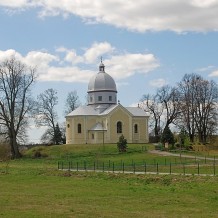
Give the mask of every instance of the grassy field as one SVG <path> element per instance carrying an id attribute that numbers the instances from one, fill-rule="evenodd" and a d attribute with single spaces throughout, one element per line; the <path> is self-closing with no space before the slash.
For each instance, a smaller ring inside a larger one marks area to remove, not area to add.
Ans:
<path id="1" fill-rule="evenodd" d="M 86 145 L 81 146 L 61 145 L 63 146 L 40 147 L 26 151 L 23 159 L 10 161 L 7 175 L 5 172 L 6 163 L 0 161 L 0 217 L 63 217 L 160 217 L 218 217 L 218 176 L 213 177 L 209 176 L 204 177 L 198 176 L 148 175 L 93 173 L 71 172 L 57 171 L 57 161 L 67 161 L 72 160 L 78 162 L 108 161 L 109 160 L 118 163 L 122 160 L 128 163 L 145 161 L 153 163 L 154 161 L 164 163 L 166 158 L 169 160 L 173 157 L 163 157 L 150 154 L 142 149 L 142 145 L 129 145 L 129 151 L 125 154 L 119 154 L 115 145 L 95 146 Z M 38 150 L 44 158 L 32 158 Z M 152 149 L 152 146 L 147 146 L 146 150 Z"/>

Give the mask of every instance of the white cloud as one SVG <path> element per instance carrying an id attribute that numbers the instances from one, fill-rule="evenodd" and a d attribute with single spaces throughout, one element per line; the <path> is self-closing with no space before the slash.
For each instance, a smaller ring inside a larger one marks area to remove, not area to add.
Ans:
<path id="1" fill-rule="evenodd" d="M 96 62 L 97 59 L 104 54 L 110 53 L 113 52 L 114 48 L 107 42 L 102 42 L 104 43 L 95 43 L 90 47 L 92 48 L 87 49 L 84 55 L 84 57 L 88 63 L 92 63 Z"/>
<path id="2" fill-rule="evenodd" d="M 198 31 L 206 32 L 207 31 L 218 31 L 218 21 L 217 17 L 218 9 L 218 0 L 164 0 L 166 1 L 158 0 L 151 1 L 149 0 L 139 0 L 135 1 L 131 0 L 91 0 L 93 1 L 87 0 L 61 0 L 57 1 L 45 0 L 1 0 L 0 5 L 9 8 L 25 9 L 32 7 L 39 7 L 39 16 L 52 16 L 63 15 L 65 18 L 71 14 L 81 17 L 86 23 L 100 23 L 109 24 L 121 28 L 125 28 L 134 31 L 144 32 L 145 31 L 158 31 L 169 30 L 177 32 Z"/>
<path id="3" fill-rule="evenodd" d="M 214 66 L 209 66 L 201 68 L 200 68 L 195 71 L 199 72 L 206 72 L 210 71 L 216 67 Z"/>
<path id="4" fill-rule="evenodd" d="M 113 56 L 113 50 L 115 50 L 107 41 L 102 43 L 94 43 L 91 47 L 86 49 L 83 54 L 77 56 L 76 50 L 72 49 L 68 49 L 63 47 L 57 48 L 55 54 L 51 54 L 46 51 L 45 52 L 39 51 L 33 51 L 29 52 L 26 56 L 23 56 L 19 53 L 14 50 L 0 51 L 0 62 L 11 56 L 14 56 L 28 65 L 32 66 L 37 68 L 38 80 L 43 81 L 54 81 L 77 82 L 88 82 L 91 76 L 98 72 L 97 64 L 101 61 L 96 58 L 103 54 L 109 57 L 103 61 L 106 67 L 106 72 L 116 79 L 121 80 L 131 76 L 135 74 L 146 74 L 151 71 L 155 70 L 159 65 L 158 61 L 153 54 L 143 54 L 139 53 L 133 54 L 129 53 L 125 54 L 117 54 Z M 120 85 L 127 85 L 121 82 Z M 64 55 L 60 55 L 60 53 L 64 53 Z"/>
<path id="5" fill-rule="evenodd" d="M 80 68 L 76 67 L 49 67 L 47 70 L 47 72 L 39 74 L 39 80 L 42 81 L 55 81 L 74 82 L 88 82 L 92 75 L 94 75 L 95 72 L 87 70 L 81 70 Z"/>
<path id="6" fill-rule="evenodd" d="M 159 78 L 160 79 L 156 79 L 149 82 L 150 85 L 154 87 L 158 87 L 159 88 L 167 84 L 165 79 Z"/>
<path id="7" fill-rule="evenodd" d="M 19 53 L 12 49 L 8 49 L 10 50 L 2 51 L 0 49 L 0 60 L 1 62 L 6 60 L 12 57 L 15 57 L 17 59 L 22 60 L 22 57 Z"/>
<path id="8" fill-rule="evenodd" d="M 152 71 L 158 67 L 159 67 L 159 64 L 157 60 L 153 54 L 142 54 L 139 53 L 135 54 L 128 54 L 113 56 L 111 58 L 104 61 L 105 65 L 107 66 L 106 71 L 110 72 L 110 75 L 117 79 L 121 79 L 132 76 L 133 75 L 137 73 L 146 74 L 151 71 Z"/>
<path id="9" fill-rule="evenodd" d="M 216 70 L 212 72 L 209 74 L 209 77 L 218 77 L 218 70 Z"/>

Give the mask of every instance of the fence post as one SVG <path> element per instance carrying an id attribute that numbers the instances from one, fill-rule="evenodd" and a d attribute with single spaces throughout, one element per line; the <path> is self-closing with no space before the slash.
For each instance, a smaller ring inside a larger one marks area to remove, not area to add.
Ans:
<path id="1" fill-rule="evenodd" d="M 199 163 L 198 164 L 198 176 L 200 174 L 200 170 Z"/>
<path id="2" fill-rule="evenodd" d="M 78 172 L 79 165 L 77 161 L 77 170 Z"/>
<path id="3" fill-rule="evenodd" d="M 172 170 L 171 167 L 172 169 L 171 165 L 171 161 L 170 163 L 170 175 L 172 172 Z"/>
<path id="4" fill-rule="evenodd" d="M 84 169 L 86 172 L 86 161 L 84 161 Z"/>
<path id="5" fill-rule="evenodd" d="M 214 167 L 214 177 L 216 173 L 215 171 L 215 160 L 213 165 Z"/>
<path id="6" fill-rule="evenodd" d="M 64 167 L 63 164 L 63 160 L 62 162 L 62 171 Z"/>
<path id="7" fill-rule="evenodd" d="M 102 169 L 104 173 L 104 161 L 103 163 L 103 166 Z"/>
<path id="8" fill-rule="evenodd" d="M 147 170 L 146 161 L 144 164 L 144 171 L 146 175 Z"/>
<path id="9" fill-rule="evenodd" d="M 123 163 L 123 174 L 124 172 L 124 161 Z"/>
<path id="10" fill-rule="evenodd" d="M 158 175 L 159 173 L 159 167 L 157 162 L 156 168 L 157 170 L 156 171 Z"/>
<path id="11" fill-rule="evenodd" d="M 133 172 L 135 175 L 135 164 L 134 162 L 133 168 Z"/>
<path id="12" fill-rule="evenodd" d="M 113 174 L 114 172 L 114 161 L 113 163 Z"/>

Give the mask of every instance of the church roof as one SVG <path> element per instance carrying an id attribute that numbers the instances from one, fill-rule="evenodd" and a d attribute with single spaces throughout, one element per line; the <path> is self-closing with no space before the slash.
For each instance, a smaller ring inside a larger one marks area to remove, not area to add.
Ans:
<path id="1" fill-rule="evenodd" d="M 144 110 L 138 107 L 124 107 L 134 116 L 149 116 Z"/>
<path id="2" fill-rule="evenodd" d="M 97 123 L 89 130 L 96 131 L 104 131 L 107 129 L 104 129 L 101 123 Z"/>
<path id="3" fill-rule="evenodd" d="M 95 110 L 95 107 L 87 105 L 88 106 L 81 106 L 77 108 L 73 111 L 67 115 L 67 117 L 72 116 L 88 115 L 97 115 L 99 114 L 97 110 Z"/>
<path id="4" fill-rule="evenodd" d="M 95 115 L 103 116 L 108 114 L 114 110 L 116 108 L 121 106 L 121 107 L 125 109 L 133 116 L 138 117 L 142 117 L 149 116 L 143 109 L 136 107 L 123 107 L 123 106 L 119 104 L 115 104 L 110 106 L 103 111 L 99 111 L 98 108 L 98 107 L 92 105 L 82 106 L 81 106 L 76 109 L 69 114 L 68 113 L 67 117 L 74 116 L 79 116 L 90 115 L 94 116 Z"/>

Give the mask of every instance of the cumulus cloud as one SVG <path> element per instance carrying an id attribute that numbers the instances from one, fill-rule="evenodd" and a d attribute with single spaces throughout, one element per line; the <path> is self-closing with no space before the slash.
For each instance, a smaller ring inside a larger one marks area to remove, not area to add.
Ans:
<path id="1" fill-rule="evenodd" d="M 114 78 L 119 79 L 129 77 L 137 73 L 143 74 L 147 74 L 147 73 L 152 71 L 158 67 L 159 67 L 159 63 L 158 61 L 153 54 L 140 54 L 142 53 L 131 54 L 127 54 L 112 56 L 111 58 L 104 61 L 107 67 L 107 69 Z"/>
<path id="2" fill-rule="evenodd" d="M 160 79 L 151 80 L 149 83 L 151 86 L 160 88 L 161 87 L 167 84 L 165 79 L 159 78 Z"/>
<path id="3" fill-rule="evenodd" d="M 209 74 L 209 77 L 218 77 L 218 70 L 216 70 L 212 72 Z"/>
<path id="4" fill-rule="evenodd" d="M 86 49 L 83 54 L 77 55 L 76 50 L 62 47 L 57 48 L 55 54 L 48 53 L 47 51 L 32 51 L 28 53 L 24 56 L 14 50 L 0 51 L 0 61 L 7 59 L 12 56 L 14 56 L 28 65 L 35 67 L 37 67 L 38 77 L 39 81 L 54 81 L 77 82 L 88 82 L 91 77 L 98 71 L 98 65 L 100 61 L 98 58 L 99 56 L 104 54 L 107 58 L 104 62 L 107 72 L 117 80 L 121 80 L 131 76 L 135 74 L 146 74 L 154 70 L 159 67 L 159 63 L 153 54 L 149 54 L 137 53 L 134 54 L 130 53 L 118 54 L 117 51 L 113 53 L 116 49 L 107 42 L 99 43 L 95 42 L 91 47 Z M 121 82 L 120 84 L 125 85 Z"/>
<path id="5" fill-rule="evenodd" d="M 207 31 L 218 31 L 218 25 L 217 13 L 218 9 L 218 0 L 171 0 L 164 0 L 166 1 L 158 0 L 153 1 L 147 0 L 139 0 L 135 1 L 131 0 L 103 0 L 81 0 L 77 1 L 65 0 L 54 1 L 48 0 L 1 0 L 0 5 L 9 8 L 23 9 L 33 7 L 37 7 L 39 11 L 39 16 L 53 16 L 62 15 L 66 17 L 70 15 L 75 15 L 81 17 L 85 23 L 100 23 L 109 24 L 121 28 L 125 28 L 134 31 L 144 32 L 145 31 L 156 31 L 169 30 L 177 32 L 198 31 L 206 32 Z"/>
<path id="6" fill-rule="evenodd" d="M 96 62 L 97 59 L 104 54 L 108 54 L 113 52 L 114 48 L 107 42 L 102 42 L 104 43 L 95 43 L 90 47 L 92 48 L 87 49 L 84 55 L 84 57 L 88 63 L 92 63 Z"/>

